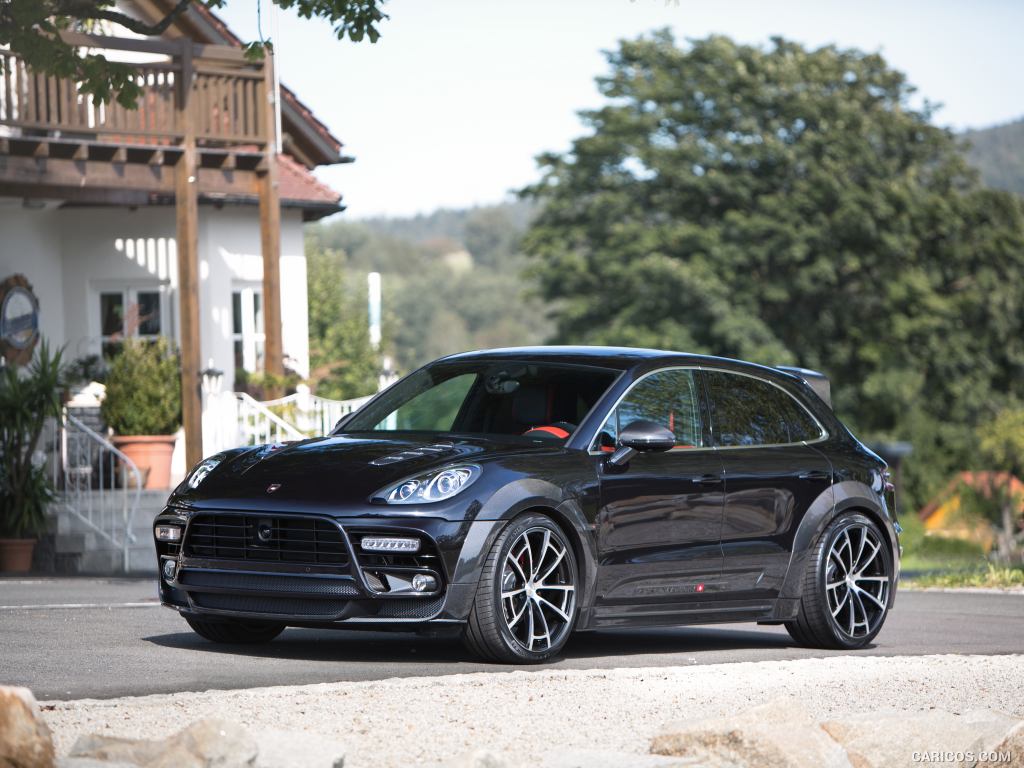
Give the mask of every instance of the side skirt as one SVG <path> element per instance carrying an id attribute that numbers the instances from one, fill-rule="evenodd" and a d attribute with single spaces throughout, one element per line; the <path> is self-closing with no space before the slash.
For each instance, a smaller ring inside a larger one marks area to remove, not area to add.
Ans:
<path id="1" fill-rule="evenodd" d="M 753 622 L 765 623 L 783 621 L 789 618 L 789 600 L 763 599 L 757 600 L 717 600 L 619 605 L 604 604 L 595 607 L 587 629 L 622 627 L 678 626 L 686 625 L 718 623 Z"/>

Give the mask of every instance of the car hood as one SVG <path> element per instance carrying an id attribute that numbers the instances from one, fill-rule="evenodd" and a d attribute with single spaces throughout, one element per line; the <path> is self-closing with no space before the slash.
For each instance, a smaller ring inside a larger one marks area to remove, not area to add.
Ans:
<path id="1" fill-rule="evenodd" d="M 186 480 L 172 495 L 171 502 L 199 509 L 335 509 L 345 505 L 365 505 L 374 494 L 407 477 L 457 462 L 481 463 L 512 454 L 539 453 L 561 450 L 561 446 L 512 438 L 506 440 L 478 437 L 429 436 L 389 433 L 387 437 L 330 436 L 281 445 L 267 445 L 227 452 L 221 461 L 195 489 L 188 489 Z"/>

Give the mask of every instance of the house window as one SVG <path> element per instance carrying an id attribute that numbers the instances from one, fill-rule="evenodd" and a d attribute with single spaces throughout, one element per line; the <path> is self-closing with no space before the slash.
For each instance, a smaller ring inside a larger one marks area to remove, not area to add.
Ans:
<path id="1" fill-rule="evenodd" d="M 120 350 L 126 337 L 154 340 L 164 333 L 165 327 L 164 315 L 165 307 L 162 293 L 159 289 L 143 288 L 127 288 L 112 290 L 104 290 L 99 293 L 99 306 L 102 355 L 107 358 L 115 356 Z"/>
<path id="2" fill-rule="evenodd" d="M 262 292 L 259 288 L 248 287 L 235 290 L 232 295 L 232 313 L 234 353 L 236 369 L 243 369 L 251 373 L 263 370 L 265 341 L 263 313 Z"/>

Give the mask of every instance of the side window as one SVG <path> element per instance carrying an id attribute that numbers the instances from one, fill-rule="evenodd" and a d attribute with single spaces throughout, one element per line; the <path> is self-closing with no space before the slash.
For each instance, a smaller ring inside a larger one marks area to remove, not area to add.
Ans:
<path id="1" fill-rule="evenodd" d="M 787 422 L 789 426 L 790 440 L 794 442 L 803 441 L 813 441 L 819 439 L 823 434 L 822 428 L 804 407 L 792 398 L 788 398 L 792 414 L 787 416 Z"/>
<path id="2" fill-rule="evenodd" d="M 675 433 L 677 448 L 703 447 L 703 433 L 700 402 L 695 372 L 687 369 L 676 369 L 657 372 L 643 379 L 632 388 L 608 418 L 598 435 L 596 448 L 606 448 L 614 445 L 620 431 L 635 420 L 648 420 L 664 425 Z"/>
<path id="3" fill-rule="evenodd" d="M 750 446 L 795 443 L 820 437 L 820 429 L 811 416 L 788 394 L 767 382 L 749 376 L 705 370 L 704 375 L 709 395 L 713 431 L 719 446 Z"/>

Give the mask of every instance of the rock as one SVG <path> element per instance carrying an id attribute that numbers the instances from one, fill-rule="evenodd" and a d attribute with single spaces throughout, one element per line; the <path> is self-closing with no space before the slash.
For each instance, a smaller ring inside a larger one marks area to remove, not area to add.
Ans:
<path id="1" fill-rule="evenodd" d="M 1020 722 L 1009 731 L 993 751 L 1000 755 L 1008 755 L 1008 762 L 1002 762 L 1001 756 L 997 762 L 1003 768 L 1024 768 L 1024 722 Z"/>
<path id="2" fill-rule="evenodd" d="M 104 761 L 91 758 L 67 757 L 57 759 L 56 768 L 139 768 L 136 764 L 132 763 L 114 762 Z"/>
<path id="3" fill-rule="evenodd" d="M 1019 765 L 1024 764 L 1024 737 L 1020 732 L 1018 719 L 988 710 L 974 710 L 959 714 L 938 710 L 922 712 L 880 712 L 851 715 L 822 723 L 822 728 L 847 750 L 850 760 L 857 768 L 915 766 L 924 764 L 973 765 L 974 761 L 956 761 L 956 754 L 973 753 L 977 761 L 979 753 L 998 751 L 1001 743 L 1016 740 L 1017 747 L 1004 747 L 1003 751 L 1010 750 Z M 997 762 L 1003 768 L 1009 764 Z M 945 759 L 950 753 L 954 759 Z"/>
<path id="4" fill-rule="evenodd" d="M 55 755 L 50 730 L 42 718 L 34 696 L 28 688 L 0 686 L 0 768 L 51 768 L 54 764 Z"/>
<path id="5" fill-rule="evenodd" d="M 850 762 L 843 748 L 824 731 L 799 704 L 786 700 L 777 700 L 731 717 L 710 719 L 694 722 L 677 722 L 664 726 L 661 733 L 652 740 L 651 750 L 653 754 L 688 758 L 703 766 L 718 768 L 770 765 L 782 768 L 850 768 Z"/>
<path id="6" fill-rule="evenodd" d="M 89 760 L 106 764 L 144 766 L 158 759 L 164 747 L 164 741 L 140 740 L 112 737 L 95 734 L 79 736 L 72 747 L 66 760 L 77 768 L 78 763 L 70 762 Z"/>
<path id="7" fill-rule="evenodd" d="M 200 720 L 164 740 L 126 739 L 95 735 L 80 736 L 69 754 L 70 758 L 90 758 L 94 760 L 133 765 L 143 768 L 245 768 L 254 765 L 257 754 L 256 740 L 243 728 L 236 724 L 215 719 Z"/>

